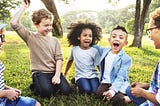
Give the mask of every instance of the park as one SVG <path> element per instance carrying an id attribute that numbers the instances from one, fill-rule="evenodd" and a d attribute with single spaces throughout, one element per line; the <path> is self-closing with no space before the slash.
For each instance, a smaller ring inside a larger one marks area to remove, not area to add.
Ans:
<path id="1" fill-rule="evenodd" d="M 4 72 L 5 82 L 6 84 L 16 88 L 18 88 L 22 90 L 22 96 L 29 96 L 34 98 L 38 100 L 42 105 L 43 106 L 111 106 L 111 102 L 106 101 L 105 97 L 103 100 L 97 99 L 96 100 L 95 95 L 82 95 L 78 93 L 77 87 L 73 84 L 72 85 L 71 80 L 74 76 L 75 72 L 74 64 L 72 66 L 69 72 L 68 71 L 67 79 L 71 85 L 74 89 L 74 93 L 68 96 L 61 95 L 57 94 L 55 97 L 53 96 L 50 98 L 41 98 L 32 94 L 29 88 L 29 84 L 32 82 L 30 67 L 30 63 L 29 50 L 27 46 L 17 34 L 10 28 L 9 23 L 6 24 L 8 24 L 6 28 L 5 36 L 6 40 L 4 47 L 3 45 L 3 50 L 0 56 L 1 61 L 3 62 L 6 68 L 6 71 Z M 137 38 L 134 35 L 137 33 L 131 31 L 132 29 L 128 24 L 128 29 L 130 33 L 128 35 L 128 44 L 124 49 L 128 55 L 132 58 L 132 65 L 130 69 L 129 77 L 131 82 L 137 81 L 138 82 L 144 82 L 149 83 L 152 74 L 155 69 L 155 66 L 159 59 L 160 54 L 159 50 L 155 50 L 153 42 L 150 39 L 146 34 L 145 29 L 147 28 L 148 22 L 148 18 L 146 19 L 146 24 L 143 24 L 143 31 L 139 30 L 142 31 L 137 35 L 142 34 L 139 38 L 142 38 L 136 41 L 141 43 L 135 43 Z M 67 19 L 67 14 L 66 17 L 64 16 L 62 21 L 59 21 L 59 16 L 55 18 L 58 21 L 58 25 L 59 26 L 54 26 L 54 31 L 56 31 L 56 33 L 50 35 L 50 36 L 54 36 L 54 34 L 58 35 L 59 36 L 55 36 L 59 39 L 62 49 L 63 57 L 64 58 L 63 62 L 62 73 L 64 72 L 68 57 L 70 53 L 70 48 L 66 36 L 67 35 L 67 31 L 64 27 L 67 27 L 66 23 L 65 18 Z M 108 39 L 112 27 L 108 27 L 108 31 L 105 25 L 103 29 L 104 31 L 101 41 L 97 44 L 104 47 L 109 46 Z M 27 18 L 29 14 L 24 14 L 23 21 L 22 23 L 27 25 L 27 23 L 30 23 L 29 21 L 25 22 L 26 16 Z M 3 23 L 7 21 L 7 22 L 10 20 L 8 19 L 0 21 L 3 22 Z M 133 102 L 127 106 L 134 106 Z M 125 21 L 124 22 L 123 20 L 122 25 L 126 26 Z M 81 17 L 84 21 L 85 17 L 86 19 L 85 15 Z M 29 24 L 27 28 L 33 28 Z M 149 11 L 153 10 L 154 6 Z M 59 25 L 63 25 L 60 28 Z M 62 36 L 58 34 L 63 34 L 63 36 Z M 146 14 L 145 18 L 149 16 L 147 16 Z M 117 25 L 115 24 L 115 22 L 113 26 Z M 133 21 L 132 19 L 132 23 L 133 25 Z M 157 5 L 159 5 L 158 2 Z M 44 1 L 46 0 L 41 0 Z M 67 13 L 70 14 L 72 13 Z M 62 30 L 63 27 L 63 31 Z"/>

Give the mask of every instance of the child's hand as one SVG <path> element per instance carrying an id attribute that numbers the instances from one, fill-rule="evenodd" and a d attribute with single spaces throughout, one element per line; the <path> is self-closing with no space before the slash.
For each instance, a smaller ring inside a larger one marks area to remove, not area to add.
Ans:
<path id="1" fill-rule="evenodd" d="M 134 82 L 131 84 L 131 88 L 136 87 L 141 87 L 141 84 L 138 82 Z"/>
<path id="2" fill-rule="evenodd" d="M 19 95 L 20 97 L 21 94 L 21 90 L 14 88 L 13 89 L 20 94 Z"/>
<path id="3" fill-rule="evenodd" d="M 31 3 L 30 0 L 22 0 L 22 5 L 26 7 L 29 7 L 30 3 Z"/>
<path id="4" fill-rule="evenodd" d="M 60 84 L 60 77 L 55 76 L 52 78 L 52 82 L 55 86 L 55 84 Z"/>
<path id="5" fill-rule="evenodd" d="M 29 6 L 31 1 L 29 0 L 24 0 L 25 4 Z"/>
<path id="6" fill-rule="evenodd" d="M 5 90 L 6 94 L 5 97 L 12 101 L 16 100 L 20 95 L 20 94 L 17 90 L 13 89 L 7 89 Z"/>
<path id="7" fill-rule="evenodd" d="M 115 94 L 115 93 L 113 90 L 111 90 L 107 91 L 102 94 L 108 99 L 106 100 L 110 100 Z M 114 92 L 114 94 L 112 94 L 112 91 Z"/>

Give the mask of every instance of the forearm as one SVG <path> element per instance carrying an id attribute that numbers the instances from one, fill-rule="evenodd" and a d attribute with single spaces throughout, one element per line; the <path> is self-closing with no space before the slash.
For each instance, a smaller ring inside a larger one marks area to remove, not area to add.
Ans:
<path id="1" fill-rule="evenodd" d="M 73 60 L 69 60 L 66 66 L 65 73 L 64 71 L 64 76 L 66 76 L 68 71 L 69 71 L 70 68 L 73 62 Z"/>
<path id="2" fill-rule="evenodd" d="M 0 98 L 2 98 L 6 97 L 7 91 L 8 90 L 0 90 Z"/>
<path id="3" fill-rule="evenodd" d="M 152 93 L 148 92 L 145 90 L 143 90 L 141 94 L 142 96 L 143 97 L 148 100 L 153 102 L 154 104 L 158 104 L 158 101 L 156 99 L 156 95 Z"/>
<path id="4" fill-rule="evenodd" d="M 56 65 L 56 71 L 55 76 L 60 77 L 60 76 L 62 69 L 62 60 L 57 60 Z"/>
<path id="5" fill-rule="evenodd" d="M 12 17 L 11 22 L 10 20 L 11 25 L 15 25 L 15 24 L 19 23 L 19 21 L 21 17 L 26 9 L 26 7 L 22 5 L 21 6 L 19 10 L 20 11 L 17 11 L 15 15 Z"/>

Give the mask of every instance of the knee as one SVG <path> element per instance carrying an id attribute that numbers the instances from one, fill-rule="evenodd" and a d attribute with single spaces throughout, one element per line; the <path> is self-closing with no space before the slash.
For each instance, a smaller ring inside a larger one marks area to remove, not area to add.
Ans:
<path id="1" fill-rule="evenodd" d="M 62 90 L 61 91 L 63 95 L 68 95 L 72 93 L 73 91 L 73 89 L 69 87 L 70 88 L 66 88 Z"/>
<path id="2" fill-rule="evenodd" d="M 90 94 L 91 93 L 91 89 L 87 87 L 84 87 L 80 89 L 79 87 L 79 92 L 83 94 L 85 93 Z"/>
<path id="3" fill-rule="evenodd" d="M 54 95 L 54 91 L 50 88 L 44 87 L 42 88 L 40 88 L 39 92 L 40 90 L 40 95 L 42 98 L 45 97 L 50 98 L 53 93 Z"/>
<path id="4" fill-rule="evenodd" d="M 112 106 L 125 106 L 125 101 L 124 96 L 120 96 L 119 94 L 119 96 L 115 96 L 111 99 L 112 103 Z"/>

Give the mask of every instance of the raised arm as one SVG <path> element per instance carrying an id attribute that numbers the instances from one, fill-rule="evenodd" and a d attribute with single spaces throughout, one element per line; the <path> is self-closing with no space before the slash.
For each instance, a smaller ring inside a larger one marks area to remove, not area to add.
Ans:
<path id="1" fill-rule="evenodd" d="M 22 0 L 20 8 L 12 18 L 10 22 L 11 25 L 15 25 L 15 24 L 19 23 L 19 21 L 21 17 L 25 11 L 28 6 L 29 8 L 29 3 L 26 4 L 24 1 L 25 0 Z"/>

